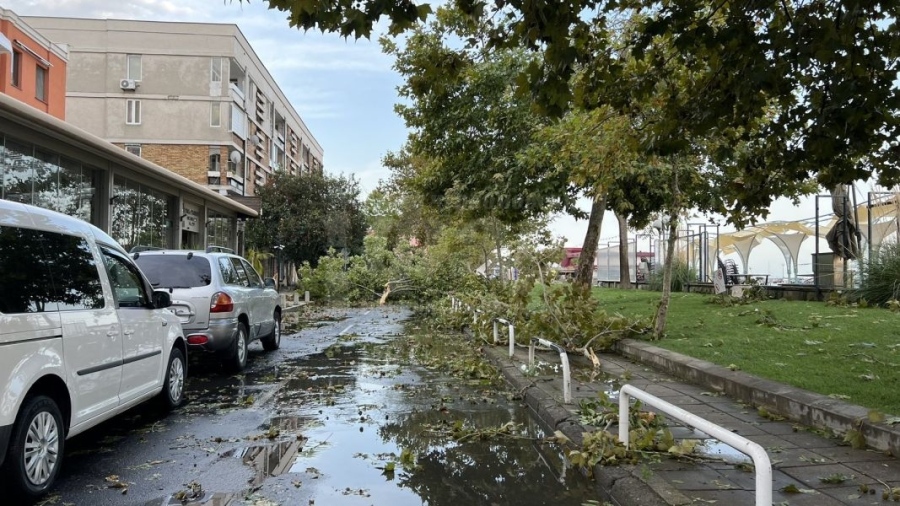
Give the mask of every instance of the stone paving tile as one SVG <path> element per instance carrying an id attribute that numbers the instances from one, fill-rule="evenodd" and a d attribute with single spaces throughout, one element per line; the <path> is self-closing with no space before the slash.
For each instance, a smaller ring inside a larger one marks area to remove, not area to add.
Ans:
<path id="1" fill-rule="evenodd" d="M 824 448 L 833 447 L 839 443 L 839 441 L 835 439 L 825 437 L 814 433 L 801 430 L 790 434 L 783 435 L 783 438 L 795 443 L 797 446 L 809 448 Z"/>
<path id="2" fill-rule="evenodd" d="M 684 494 L 689 498 L 697 500 L 696 505 L 705 503 L 720 505 L 755 505 L 755 491 L 735 490 L 721 490 L 719 491 L 694 491 Z M 786 494 L 776 490 L 773 494 L 773 504 L 778 505 L 783 504 L 793 506 L 838 506 L 846 504 L 824 494 L 816 492 L 809 494 Z"/>
<path id="3" fill-rule="evenodd" d="M 760 445 L 770 453 L 770 458 L 773 458 L 777 453 L 773 454 L 771 449 L 775 449 L 782 450 L 786 449 L 797 448 L 797 445 L 778 435 L 765 434 L 761 435 L 757 435 L 747 438 Z"/>
<path id="4" fill-rule="evenodd" d="M 728 479 L 720 471 L 699 466 L 689 470 L 654 470 L 655 474 L 666 481 L 672 484 L 680 491 L 711 490 L 725 490 L 740 487 Z"/>
<path id="5" fill-rule="evenodd" d="M 888 461 L 847 462 L 846 466 L 854 470 L 857 474 L 861 473 L 886 483 L 892 487 L 900 487 L 900 463 L 895 458 Z"/>
<path id="6" fill-rule="evenodd" d="M 797 433 L 798 431 L 794 424 L 787 422 L 764 421 L 760 423 L 760 429 L 769 434 L 776 435 L 784 435 Z"/>
<path id="7" fill-rule="evenodd" d="M 825 464 L 791 467 L 782 469 L 783 472 L 803 483 L 806 488 L 815 488 L 820 490 L 844 486 L 843 483 L 834 484 L 823 481 L 832 476 L 839 476 L 849 477 L 859 474 L 851 468 L 839 463 L 834 464 Z"/>
<path id="8" fill-rule="evenodd" d="M 786 448 L 775 454 L 770 453 L 769 456 L 774 468 L 783 469 L 794 467 L 800 467 L 814 465 L 823 465 L 835 463 L 837 461 L 821 455 L 812 450 L 805 448 Z"/>
<path id="9" fill-rule="evenodd" d="M 746 490 L 755 491 L 756 482 L 755 484 L 756 474 L 752 470 L 736 469 L 733 465 L 731 469 L 721 469 L 720 473 L 740 488 Z M 773 492 L 785 489 L 786 486 L 793 485 L 802 488 L 800 483 L 783 472 L 775 470 L 772 476 L 772 484 Z"/>
<path id="10" fill-rule="evenodd" d="M 833 446 L 835 447 L 819 448 L 815 452 L 833 460 L 847 464 L 857 462 L 892 462 L 896 464 L 895 458 L 882 452 L 871 450 L 855 450 L 849 446 Z M 900 471 L 896 474 L 900 477 Z"/>
<path id="11" fill-rule="evenodd" d="M 885 502 L 882 497 L 882 487 L 872 488 L 867 494 L 861 491 L 858 484 L 853 486 L 844 486 L 821 490 L 822 493 L 843 502 L 844 504 L 857 505 L 880 505 L 885 506 L 897 503 L 889 502 Z"/>

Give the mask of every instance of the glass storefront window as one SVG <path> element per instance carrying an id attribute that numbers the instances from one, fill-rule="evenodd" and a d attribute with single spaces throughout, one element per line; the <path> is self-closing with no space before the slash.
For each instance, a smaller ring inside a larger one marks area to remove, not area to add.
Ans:
<path id="1" fill-rule="evenodd" d="M 227 216 L 210 210 L 207 214 L 207 246 L 221 246 L 234 249 L 234 234 L 235 230 L 233 218 Z"/>
<path id="2" fill-rule="evenodd" d="M 54 152 L 6 137 L 0 139 L 0 198 L 30 204 L 60 212 L 90 222 L 95 218 L 96 171 L 82 165 L 79 161 L 63 157 Z"/>
<path id="3" fill-rule="evenodd" d="M 174 206 L 174 197 L 142 185 L 116 174 L 114 178 L 112 214 L 112 236 L 127 250 L 137 246 L 146 246 L 171 248 L 171 236 L 172 210 Z"/>
<path id="4" fill-rule="evenodd" d="M 33 168 L 35 161 L 33 157 L 33 146 L 6 138 L 3 160 L 3 187 L 2 198 L 13 201 L 30 204 L 32 203 L 32 190 Z"/>

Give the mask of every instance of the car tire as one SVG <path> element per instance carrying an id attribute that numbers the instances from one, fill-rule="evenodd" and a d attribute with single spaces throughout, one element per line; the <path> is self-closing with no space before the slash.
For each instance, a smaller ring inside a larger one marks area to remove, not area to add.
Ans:
<path id="1" fill-rule="evenodd" d="M 232 350 L 231 355 L 227 360 L 225 364 L 229 372 L 235 373 L 243 371 L 246 366 L 248 357 L 248 343 L 249 333 L 245 324 L 240 321 L 235 337 Z"/>
<path id="2" fill-rule="evenodd" d="M 159 399 L 160 403 L 165 410 L 172 410 L 180 406 L 184 401 L 184 395 L 187 372 L 187 365 L 186 360 L 182 352 L 179 348 L 173 348 L 170 354 L 169 360 L 165 372 L 165 376 L 163 388 L 159 395 Z"/>
<path id="3" fill-rule="evenodd" d="M 46 396 L 40 395 L 26 399 L 18 416 L 11 435 L 11 439 L 2 471 L 13 497 L 24 502 L 33 501 L 46 493 L 53 485 L 63 461 L 65 438 L 65 430 L 60 409 L 54 400 Z"/>
<path id="4" fill-rule="evenodd" d="M 276 310 L 273 317 L 274 321 L 274 327 L 272 333 L 268 336 L 260 340 L 265 351 L 273 351 L 279 349 L 282 335 L 282 330 L 281 311 Z"/>

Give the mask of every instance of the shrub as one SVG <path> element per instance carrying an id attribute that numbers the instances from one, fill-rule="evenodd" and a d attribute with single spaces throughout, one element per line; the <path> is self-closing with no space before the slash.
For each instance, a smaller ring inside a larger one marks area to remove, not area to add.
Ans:
<path id="1" fill-rule="evenodd" d="M 884 244 L 866 261 L 860 262 L 861 278 L 860 287 L 853 294 L 855 299 L 865 299 L 869 304 L 884 305 L 889 301 L 900 299 L 900 244 L 892 242 Z"/>
<path id="2" fill-rule="evenodd" d="M 671 291 L 678 292 L 684 291 L 686 284 L 697 281 L 698 276 L 697 271 L 692 268 L 684 261 L 680 259 L 673 259 L 672 274 L 672 282 Z M 648 286 L 651 290 L 658 291 L 662 291 L 664 270 L 665 269 L 661 268 L 653 272 L 649 280 Z"/>

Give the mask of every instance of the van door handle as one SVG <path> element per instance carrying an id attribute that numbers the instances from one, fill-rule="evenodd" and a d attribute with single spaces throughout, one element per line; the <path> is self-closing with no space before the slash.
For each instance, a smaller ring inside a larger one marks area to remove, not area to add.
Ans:
<path id="1" fill-rule="evenodd" d="M 129 336 L 134 334 L 134 330 L 132 329 L 127 330 L 123 331 L 123 333 L 125 336 Z"/>

